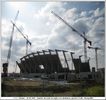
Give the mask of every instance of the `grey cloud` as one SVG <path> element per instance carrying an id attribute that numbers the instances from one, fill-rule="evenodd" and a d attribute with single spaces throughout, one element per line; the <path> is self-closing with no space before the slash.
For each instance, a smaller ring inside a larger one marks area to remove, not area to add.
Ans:
<path id="1" fill-rule="evenodd" d="M 80 20 L 79 20 L 75 22 L 73 26 L 74 26 L 82 35 L 84 31 L 86 34 L 89 30 L 89 26 L 84 22 L 86 21 Z"/>
<path id="2" fill-rule="evenodd" d="M 94 11 L 94 15 L 95 17 L 104 16 L 104 12 L 105 12 L 104 8 L 102 9 L 98 8 Z"/>

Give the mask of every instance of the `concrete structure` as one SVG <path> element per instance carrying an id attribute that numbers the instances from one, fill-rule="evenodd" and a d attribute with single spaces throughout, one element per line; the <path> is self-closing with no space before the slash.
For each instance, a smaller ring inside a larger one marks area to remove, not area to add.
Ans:
<path id="1" fill-rule="evenodd" d="M 46 54 L 47 51 L 43 50 L 42 52 L 37 51 L 39 52 L 29 54 L 25 56 L 20 59 L 20 62 L 17 62 L 18 66 L 19 66 L 21 73 L 21 77 L 34 78 L 40 78 L 51 80 L 56 80 L 54 81 L 61 80 L 66 80 L 72 82 L 72 81 L 81 80 L 95 80 L 95 81 L 103 83 L 104 81 L 104 69 L 102 68 L 103 69 L 98 69 L 98 71 L 95 71 L 95 67 L 92 68 L 92 71 L 90 71 L 89 59 L 88 62 L 82 62 L 80 58 L 75 59 L 71 54 L 72 58 L 72 61 L 74 65 L 74 69 L 76 70 L 69 70 L 69 68 L 67 67 L 63 68 L 63 65 L 61 63 L 58 52 L 63 51 L 61 50 L 57 51 L 53 50 L 49 50 L 48 53 Z M 55 52 L 56 53 L 51 53 L 51 52 Z M 67 59 L 64 60 L 67 61 Z M 64 57 L 64 54 L 63 55 Z"/>
<path id="2" fill-rule="evenodd" d="M 38 54 L 40 55 L 32 54 L 30 54 L 20 59 L 22 61 L 19 63 L 17 62 L 18 65 L 21 71 L 21 73 L 25 73 L 23 74 L 30 73 L 44 73 L 49 74 L 57 72 L 58 73 L 69 72 L 69 69 L 65 68 L 63 68 L 60 60 L 57 54 L 51 54 L 53 55 L 49 54 L 43 54 L 45 55 L 40 54 L 42 55 Z M 29 56 L 31 55 L 32 57 Z"/>
<path id="3" fill-rule="evenodd" d="M 76 73 L 85 72 L 90 72 L 90 68 L 89 61 L 87 62 L 81 62 L 81 59 L 80 58 L 74 59 L 73 57 L 73 61 Z"/>

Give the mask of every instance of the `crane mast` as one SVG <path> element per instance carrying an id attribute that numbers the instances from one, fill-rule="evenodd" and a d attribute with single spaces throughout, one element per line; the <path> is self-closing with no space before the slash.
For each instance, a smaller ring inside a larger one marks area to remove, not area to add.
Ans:
<path id="1" fill-rule="evenodd" d="M 9 63 L 9 61 L 11 54 L 11 48 L 13 39 L 14 27 L 14 23 L 13 25 L 11 35 L 10 40 L 9 49 L 7 59 L 7 63 Z M 15 24 L 19 13 L 19 11 L 17 11 L 16 18 L 15 16 L 14 22 Z"/>
<path id="2" fill-rule="evenodd" d="M 25 53 L 27 56 L 28 52 L 28 41 L 26 41 L 26 53 Z M 26 36 L 28 40 L 28 35 L 26 35 Z"/>
<path id="3" fill-rule="evenodd" d="M 92 44 L 92 42 L 85 37 L 85 33 L 83 33 L 83 35 L 78 31 L 70 25 L 63 19 L 55 13 L 52 11 L 50 12 L 63 22 L 70 28 L 73 30 L 71 31 L 73 31 L 80 35 L 84 40 L 84 50 L 85 60 L 86 63 L 87 59 L 87 55 L 86 42 L 88 42 L 91 46 Z"/>
<path id="4" fill-rule="evenodd" d="M 84 54 L 85 62 L 87 62 L 87 51 L 86 42 L 87 42 L 84 38 Z M 84 36 L 85 38 L 85 32 L 83 32 Z"/>
<path id="5" fill-rule="evenodd" d="M 3 76 L 6 77 L 7 77 L 8 69 L 9 62 L 11 55 L 11 50 L 13 38 L 14 32 L 14 23 L 12 28 L 10 40 L 8 53 L 7 58 L 7 59 L 6 63 L 3 63 L 2 67 L 3 65 Z M 14 20 L 14 22 L 15 24 L 17 19 L 19 12 L 18 10 Z"/>
<path id="6" fill-rule="evenodd" d="M 97 50 L 102 50 L 100 48 L 96 47 L 94 47 L 88 46 L 89 49 L 94 49 L 95 51 L 95 55 L 96 67 L 97 71 L 98 69 L 98 59 Z"/>

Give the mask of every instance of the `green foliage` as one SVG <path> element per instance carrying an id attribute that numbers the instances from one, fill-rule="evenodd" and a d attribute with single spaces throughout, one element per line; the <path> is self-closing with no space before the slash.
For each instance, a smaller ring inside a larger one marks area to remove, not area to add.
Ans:
<path id="1" fill-rule="evenodd" d="M 89 87 L 84 89 L 86 97 L 87 96 L 104 96 L 104 87 L 100 85 L 96 85 L 96 86 Z"/>

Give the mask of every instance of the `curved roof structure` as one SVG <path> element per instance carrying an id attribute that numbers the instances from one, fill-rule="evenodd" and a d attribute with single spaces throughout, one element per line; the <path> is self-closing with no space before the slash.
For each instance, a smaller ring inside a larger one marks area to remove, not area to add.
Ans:
<path id="1" fill-rule="evenodd" d="M 25 56 L 20 59 L 20 63 L 17 62 L 18 65 L 21 71 L 21 73 L 45 73 L 49 74 L 57 72 L 57 73 L 70 72 L 69 67 L 65 53 L 66 52 L 68 51 L 61 50 L 56 50 L 55 49 L 55 54 L 50 53 L 54 51 L 54 50 L 50 50 L 49 48 L 49 51 L 42 50 L 41 52 L 37 51 L 36 53 L 31 53 Z M 74 64 L 75 71 L 76 73 L 83 72 L 90 72 L 89 60 L 88 62 L 81 62 L 81 59 L 79 58 L 76 59 L 72 57 L 72 56 L 71 54 L 72 60 Z M 65 63 L 67 64 L 67 67 L 63 68 L 63 67 L 60 60 L 58 53 L 59 52 L 63 51 L 61 52 L 63 52 L 63 55 L 65 59 Z M 50 54 L 46 54 L 47 51 Z"/>
<path id="2" fill-rule="evenodd" d="M 63 68 L 60 60 L 58 54 L 42 54 L 32 53 L 30 54 L 29 54 L 25 56 L 20 59 L 22 61 L 19 63 L 17 62 L 18 65 L 21 71 L 21 73 L 49 73 L 60 72 L 58 73 L 62 72 L 65 72 L 70 70 L 67 68 Z"/>

